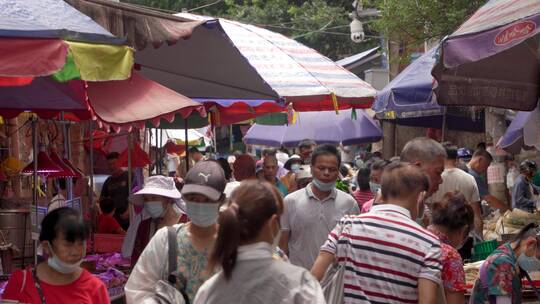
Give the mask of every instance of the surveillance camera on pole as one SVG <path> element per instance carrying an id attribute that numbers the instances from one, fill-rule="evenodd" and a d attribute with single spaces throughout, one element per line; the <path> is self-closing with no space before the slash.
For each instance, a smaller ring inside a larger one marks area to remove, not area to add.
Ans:
<path id="1" fill-rule="evenodd" d="M 354 18 L 350 24 L 351 34 L 351 40 L 356 43 L 360 43 L 364 41 L 365 39 L 365 35 L 362 23 L 361 21 L 355 18 Z"/>

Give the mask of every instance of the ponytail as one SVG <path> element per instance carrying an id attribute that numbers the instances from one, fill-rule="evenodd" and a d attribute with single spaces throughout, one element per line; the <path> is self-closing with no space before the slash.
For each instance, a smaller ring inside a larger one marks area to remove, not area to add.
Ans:
<path id="1" fill-rule="evenodd" d="M 263 182 L 258 180 L 245 180 L 234 191 L 231 198 L 231 203 L 228 208 L 221 213 L 219 219 L 219 229 L 216 243 L 210 256 L 209 263 L 210 268 L 213 269 L 217 266 L 221 266 L 226 280 L 230 279 L 237 260 L 238 251 L 238 247 L 254 241 L 259 235 L 265 223 L 274 215 L 281 215 L 283 208 L 283 202 L 278 189 L 267 182 Z"/>
<path id="2" fill-rule="evenodd" d="M 219 264 L 223 270 L 226 280 L 230 279 L 234 267 L 236 263 L 237 255 L 240 239 L 240 224 L 237 215 L 239 206 L 233 203 L 229 207 L 220 214 L 219 221 L 219 228 L 217 240 L 213 251 L 210 257 L 210 266 L 212 270 Z"/>

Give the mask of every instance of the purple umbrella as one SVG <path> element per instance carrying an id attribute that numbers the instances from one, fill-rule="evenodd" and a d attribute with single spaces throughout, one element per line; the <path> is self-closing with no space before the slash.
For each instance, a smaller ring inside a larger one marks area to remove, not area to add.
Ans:
<path id="1" fill-rule="evenodd" d="M 303 139 L 312 139 L 319 144 L 325 143 L 349 145 L 368 143 L 379 141 L 382 137 L 382 132 L 377 122 L 372 119 L 362 110 L 356 110 L 357 118 L 353 117 L 352 110 L 343 110 L 337 114 L 333 111 L 307 112 L 298 113 L 297 123 L 285 126 L 273 126 L 254 124 L 248 131 L 244 139 L 245 144 L 252 144 L 279 147 L 279 146 L 294 147 Z"/>
<path id="2" fill-rule="evenodd" d="M 491 0 L 483 6 L 454 33 L 442 42 L 440 52 L 440 58 L 432 72 L 438 82 L 438 86 L 435 91 L 440 105 L 466 105 L 491 106 L 526 111 L 530 111 L 535 108 L 539 97 L 540 69 L 539 51 L 540 47 L 540 0 Z"/>
<path id="3" fill-rule="evenodd" d="M 498 146 L 502 148 L 509 153 L 516 154 L 520 153 L 521 149 L 531 149 L 535 147 L 538 149 L 540 148 L 540 140 L 538 139 L 537 130 L 540 120 L 540 109 L 536 108 L 534 111 L 526 112 L 518 112 L 503 136 L 499 139 Z"/>

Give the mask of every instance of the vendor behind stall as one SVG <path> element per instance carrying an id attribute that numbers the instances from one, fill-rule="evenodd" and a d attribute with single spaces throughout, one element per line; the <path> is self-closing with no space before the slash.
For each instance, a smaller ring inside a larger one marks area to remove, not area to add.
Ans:
<path id="1" fill-rule="evenodd" d="M 536 202 L 533 196 L 540 193 L 540 187 L 535 186 L 531 181 L 537 170 L 537 166 L 535 162 L 531 160 L 524 160 L 519 167 L 520 171 L 520 175 L 516 178 L 512 192 L 512 207 L 525 211 L 529 212 L 534 213 L 536 209 Z"/>
<path id="2" fill-rule="evenodd" d="M 480 268 L 479 277 L 475 283 L 469 303 L 522 304 L 522 286 L 521 282 L 525 272 L 540 271 L 540 250 L 538 250 L 539 232 L 538 225 L 531 223 L 525 227 L 519 232 L 514 241 L 503 244 L 490 255 L 485 261 Z"/>
<path id="3" fill-rule="evenodd" d="M 135 217 L 127 232 L 122 248 L 122 255 L 126 258 L 131 258 L 132 265 L 135 265 L 140 255 L 156 231 L 163 227 L 173 225 L 181 222 L 183 213 L 181 205 L 181 194 L 177 189 L 173 178 L 157 175 L 150 177 L 142 189 L 129 197 L 130 202 L 136 205 L 143 205 L 143 211 Z"/>
<path id="4" fill-rule="evenodd" d="M 44 250 L 48 256 L 48 260 L 38 264 L 34 269 L 17 270 L 13 273 L 3 295 L 3 301 L 11 300 L 17 303 L 78 303 L 101 304 L 110 303 L 106 288 L 102 281 L 79 266 L 83 260 L 86 252 L 86 241 L 90 231 L 83 221 L 79 211 L 71 208 L 61 207 L 48 213 L 42 221 L 39 239 Z"/>
<path id="5" fill-rule="evenodd" d="M 102 188 L 100 198 L 111 198 L 115 203 L 115 211 L 114 216 L 124 230 L 128 229 L 129 223 L 128 197 L 129 195 L 128 178 L 129 180 L 128 172 L 124 171 L 118 162 L 119 154 L 116 152 L 111 152 L 106 156 L 107 162 L 107 166 L 111 174 L 106 180 Z"/>

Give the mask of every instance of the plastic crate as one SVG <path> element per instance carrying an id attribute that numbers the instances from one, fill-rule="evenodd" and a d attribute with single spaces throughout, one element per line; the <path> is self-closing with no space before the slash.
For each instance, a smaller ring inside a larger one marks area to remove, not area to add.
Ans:
<path id="1" fill-rule="evenodd" d="M 112 234 L 94 234 L 94 251 L 98 253 L 121 252 L 122 245 L 124 240 L 124 235 Z"/>
<path id="2" fill-rule="evenodd" d="M 485 260 L 498 246 L 498 244 L 497 240 L 489 240 L 491 241 L 486 241 L 479 243 L 474 246 L 472 260 L 475 261 Z"/>

